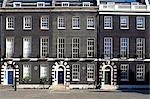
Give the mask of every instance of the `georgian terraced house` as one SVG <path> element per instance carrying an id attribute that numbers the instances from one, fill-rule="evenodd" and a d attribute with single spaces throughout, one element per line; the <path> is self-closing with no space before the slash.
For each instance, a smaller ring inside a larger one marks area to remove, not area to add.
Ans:
<path id="1" fill-rule="evenodd" d="M 1 36 L 0 45 L 1 51 L 0 83 L 3 85 L 12 85 L 16 82 L 18 88 L 42 88 L 44 83 L 46 88 L 53 88 L 54 86 L 63 85 L 67 88 L 97 88 L 106 89 L 129 88 L 149 88 L 150 82 L 150 43 L 150 1 L 146 0 L 80 0 L 0 0 L 0 32 Z"/>

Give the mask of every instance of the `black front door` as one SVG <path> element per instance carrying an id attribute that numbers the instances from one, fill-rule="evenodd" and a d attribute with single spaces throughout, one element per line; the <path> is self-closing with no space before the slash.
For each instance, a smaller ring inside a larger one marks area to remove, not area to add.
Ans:
<path id="1" fill-rule="evenodd" d="M 58 84 L 63 84 L 64 82 L 64 71 L 58 71 Z"/>
<path id="2" fill-rule="evenodd" d="M 111 85 L 111 71 L 105 71 L 105 84 L 107 84 Z"/>

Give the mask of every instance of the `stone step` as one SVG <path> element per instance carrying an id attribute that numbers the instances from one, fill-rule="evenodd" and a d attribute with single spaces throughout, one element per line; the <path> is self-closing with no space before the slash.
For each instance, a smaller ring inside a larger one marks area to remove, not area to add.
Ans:
<path id="1" fill-rule="evenodd" d="M 103 90 L 116 90 L 117 88 L 117 86 L 111 85 L 102 85 L 101 88 Z"/>
<path id="2" fill-rule="evenodd" d="M 15 87 L 8 85 L 0 85 L 0 89 L 13 89 Z"/>
<path id="3" fill-rule="evenodd" d="M 56 90 L 60 91 L 64 91 L 69 89 L 65 86 L 66 85 L 60 84 L 56 85 L 52 85 L 50 88 L 50 90 L 55 90 L 56 92 Z"/>

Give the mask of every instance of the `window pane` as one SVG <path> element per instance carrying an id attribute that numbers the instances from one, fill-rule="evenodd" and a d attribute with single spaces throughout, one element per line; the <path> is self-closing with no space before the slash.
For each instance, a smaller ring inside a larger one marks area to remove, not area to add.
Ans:
<path id="1" fill-rule="evenodd" d="M 136 52 L 137 58 L 145 58 L 145 38 L 136 38 Z"/>
<path id="2" fill-rule="evenodd" d="M 28 77 L 28 76 L 31 77 L 31 66 L 27 64 L 23 65 L 23 78 Z"/>
<path id="3" fill-rule="evenodd" d="M 24 27 L 23 25 L 24 29 L 32 29 L 32 17 L 30 16 L 24 16 L 23 19 L 24 25 L 23 23 Z"/>
<path id="4" fill-rule="evenodd" d="M 128 81 L 128 77 L 129 69 L 129 65 L 127 64 L 121 64 L 120 71 L 121 73 L 120 77 L 121 75 L 121 81 Z"/>
<path id="5" fill-rule="evenodd" d="M 14 38 L 12 37 L 13 38 L 9 37 L 11 38 L 6 38 L 6 57 L 9 58 L 13 56 L 14 52 Z"/>
<path id="6" fill-rule="evenodd" d="M 95 65 L 93 64 L 87 64 L 87 81 L 94 81 L 95 77 L 94 79 L 95 75 L 94 76 L 95 73 Z"/>
<path id="7" fill-rule="evenodd" d="M 80 18 L 78 17 L 73 17 L 72 20 L 72 29 L 80 29 Z"/>
<path id="8" fill-rule="evenodd" d="M 65 42 L 64 38 L 58 38 L 57 41 L 57 57 L 60 58 L 64 58 L 65 50 Z"/>
<path id="9" fill-rule="evenodd" d="M 79 45 L 80 41 L 79 43 L 79 38 L 73 38 L 72 41 L 72 57 L 75 58 L 79 58 L 79 47 L 80 49 Z"/>
<path id="10" fill-rule="evenodd" d="M 143 64 L 137 64 L 136 69 L 136 80 L 139 81 L 144 81 L 145 77 L 145 65 Z"/>
<path id="11" fill-rule="evenodd" d="M 15 21 L 13 16 L 8 16 L 10 17 L 6 17 L 6 29 L 14 29 Z"/>
<path id="12" fill-rule="evenodd" d="M 136 17 L 136 23 L 137 29 L 145 29 L 145 17 Z"/>
<path id="13" fill-rule="evenodd" d="M 112 29 L 112 16 L 104 16 L 104 29 Z"/>
<path id="14" fill-rule="evenodd" d="M 112 50 L 113 48 L 112 47 L 113 41 L 112 43 L 112 38 L 110 37 L 105 37 L 104 40 L 104 58 L 112 58 L 113 53 Z"/>
<path id="15" fill-rule="evenodd" d="M 58 20 L 57 25 L 58 23 L 57 27 L 58 25 L 58 29 L 65 29 L 65 18 L 63 17 L 58 17 L 57 22 Z"/>
<path id="16" fill-rule="evenodd" d="M 120 38 L 120 54 L 121 56 L 119 57 L 123 58 L 127 58 L 129 53 L 129 38 Z"/>
<path id="17" fill-rule="evenodd" d="M 25 37 L 27 38 L 23 38 L 23 57 L 29 57 L 31 53 L 31 37 Z"/>
<path id="18" fill-rule="evenodd" d="M 94 29 L 95 27 L 95 22 L 94 17 L 87 17 L 87 29 Z"/>
<path id="19" fill-rule="evenodd" d="M 41 64 L 40 67 L 40 78 L 44 77 L 48 77 L 48 65 L 46 64 Z"/>
<path id="20" fill-rule="evenodd" d="M 95 44 L 94 39 L 88 39 L 87 42 L 87 57 L 94 57 L 94 53 L 95 47 L 94 48 Z"/>
<path id="21" fill-rule="evenodd" d="M 120 19 L 120 28 L 123 29 L 128 29 L 129 27 L 129 20 L 128 16 L 121 16 Z"/>
<path id="22" fill-rule="evenodd" d="M 72 81 L 79 81 L 80 79 L 80 65 L 78 64 L 73 64 L 72 67 Z"/>
<path id="23" fill-rule="evenodd" d="M 40 48 L 41 53 L 41 55 L 40 53 L 41 57 L 47 57 L 49 53 L 49 38 L 47 37 L 42 37 L 40 43 L 41 41 L 41 48 L 40 46 L 41 50 Z"/>
<path id="24" fill-rule="evenodd" d="M 49 17 L 47 16 L 42 16 L 41 19 L 41 29 L 49 29 Z"/>

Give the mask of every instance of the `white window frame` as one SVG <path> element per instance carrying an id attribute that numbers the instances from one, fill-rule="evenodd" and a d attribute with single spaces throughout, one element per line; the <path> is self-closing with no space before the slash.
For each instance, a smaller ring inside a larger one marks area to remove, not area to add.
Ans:
<path id="1" fill-rule="evenodd" d="M 23 56 L 24 58 L 28 58 L 31 55 L 31 52 L 32 52 L 32 38 L 31 37 L 25 37 L 23 38 Z M 31 43 L 29 45 L 25 45 L 25 42 Z M 26 47 L 28 47 L 26 48 Z M 27 49 L 27 48 L 29 48 Z"/>
<path id="2" fill-rule="evenodd" d="M 28 77 L 28 76 L 31 77 L 31 65 L 29 64 L 23 64 L 23 78 Z M 25 75 L 25 70 L 25 68 L 29 68 L 27 69 L 26 70 L 30 70 L 28 72 L 28 75 Z"/>
<path id="3" fill-rule="evenodd" d="M 83 7 L 90 7 L 90 2 L 84 2 L 82 3 Z"/>
<path id="4" fill-rule="evenodd" d="M 112 18 L 114 17 L 110 16 L 104 16 L 104 29 L 113 29 L 113 19 Z"/>
<path id="5" fill-rule="evenodd" d="M 69 7 L 69 2 L 62 2 L 61 5 L 63 7 Z"/>
<path id="6" fill-rule="evenodd" d="M 45 2 L 37 2 L 37 7 L 45 7 Z"/>
<path id="7" fill-rule="evenodd" d="M 31 30 L 32 28 L 32 16 L 24 16 L 23 19 L 23 29 L 26 30 Z M 30 22 L 29 23 L 29 21 L 30 21 Z"/>
<path id="8" fill-rule="evenodd" d="M 58 37 L 57 40 L 57 58 L 64 58 L 65 56 L 65 48 L 66 50 L 65 43 L 65 38 L 63 37 Z M 64 42 L 59 42 L 59 41 L 63 41 Z M 61 46 L 61 47 L 60 48 L 60 46 Z M 63 46 L 63 47 L 62 48 L 62 46 Z"/>
<path id="9" fill-rule="evenodd" d="M 145 64 L 138 64 L 136 65 L 136 81 L 145 81 Z M 141 66 L 143 70 L 141 70 Z M 138 77 L 141 77 L 141 78 L 138 78 Z M 142 79 L 141 79 L 142 78 Z"/>
<path id="10" fill-rule="evenodd" d="M 75 37 L 73 38 L 72 39 L 72 58 L 79 58 L 80 52 L 80 38 L 79 37 Z M 76 50 L 78 52 L 73 51 Z"/>
<path id="11" fill-rule="evenodd" d="M 120 38 L 120 52 L 121 58 L 128 58 L 129 54 L 129 38 Z"/>
<path id="12" fill-rule="evenodd" d="M 11 58 L 12 57 L 14 53 L 14 37 L 7 37 L 6 40 L 6 58 Z M 11 45 L 13 48 L 9 48 L 10 46 L 8 43 L 8 41 L 12 41 L 11 42 L 12 45 Z M 11 52 L 8 51 L 12 50 L 11 51 Z"/>
<path id="13" fill-rule="evenodd" d="M 88 16 L 87 19 L 87 29 L 95 29 L 95 18 L 92 16 Z M 91 26 L 92 21 L 91 23 L 92 20 L 90 19 L 93 19 L 93 24 Z"/>
<path id="14" fill-rule="evenodd" d="M 113 52 L 113 38 L 111 37 L 104 37 L 104 57 L 105 59 L 109 59 L 113 57 L 113 54 L 112 56 Z M 110 42 L 105 42 L 105 41 L 109 41 Z M 107 49 L 105 49 L 106 47 Z M 107 43 L 107 44 L 106 45 L 106 43 Z M 108 49 L 108 48 L 109 48 L 110 49 Z M 109 53 L 108 54 L 108 52 L 109 52 Z"/>
<path id="15" fill-rule="evenodd" d="M 49 37 L 42 37 L 40 38 L 40 56 L 42 58 L 48 57 L 49 54 Z M 44 41 L 46 40 L 47 42 L 43 42 L 43 39 Z M 47 52 L 45 50 L 47 50 Z M 43 48 L 45 48 L 43 49 Z M 43 44 L 44 43 L 44 44 Z M 47 44 L 47 45 L 46 45 Z M 45 52 L 44 51 L 45 51 Z"/>
<path id="16" fill-rule="evenodd" d="M 141 59 L 145 58 L 145 38 L 136 38 L 136 54 L 138 59 Z"/>
<path id="17" fill-rule="evenodd" d="M 41 16 L 41 29 L 46 30 L 50 29 L 49 28 L 49 16 Z"/>
<path id="18" fill-rule="evenodd" d="M 57 29 L 66 29 L 66 22 L 65 17 L 63 17 L 59 16 L 57 19 Z"/>
<path id="19" fill-rule="evenodd" d="M 80 29 L 80 17 L 78 16 L 73 16 L 72 19 L 72 29 Z"/>
<path id="20" fill-rule="evenodd" d="M 129 16 L 120 16 L 120 29 L 129 29 Z M 126 20 L 126 21 L 125 22 L 125 20 Z"/>
<path id="21" fill-rule="evenodd" d="M 95 79 L 95 64 L 87 64 L 87 81 L 94 81 Z M 93 79 L 92 77 L 93 75 Z"/>
<path id="22" fill-rule="evenodd" d="M 145 17 L 143 16 L 137 16 L 136 19 L 136 26 L 137 30 L 145 30 Z M 143 20 L 144 21 L 141 20 L 142 18 Z"/>
<path id="23" fill-rule="evenodd" d="M 88 38 L 87 41 L 87 57 L 94 57 L 95 55 L 95 38 Z M 90 45 L 93 40 L 94 45 Z M 88 54 L 91 53 L 91 56 Z M 92 51 L 92 49 L 93 49 L 93 50 Z M 93 53 L 93 54 L 92 55 L 92 53 Z"/>
<path id="24" fill-rule="evenodd" d="M 80 81 L 80 64 L 74 64 L 72 65 L 72 81 Z M 78 75 L 74 75 L 74 73 Z M 74 78 L 74 77 L 76 77 Z M 75 67 L 76 67 L 76 68 Z M 76 79 L 75 79 L 76 78 Z"/>
<path id="25" fill-rule="evenodd" d="M 129 81 L 129 64 L 122 64 L 120 65 L 120 71 L 121 73 L 120 73 L 120 77 L 121 79 L 120 79 L 121 81 Z M 122 78 L 122 75 L 124 76 L 127 76 L 125 78 Z M 122 74 L 122 73 L 124 73 Z M 125 75 L 125 74 L 127 74 Z"/>
<path id="26" fill-rule="evenodd" d="M 22 4 L 21 2 L 13 2 L 13 7 L 19 8 L 23 5 Z"/>
<path id="27" fill-rule="evenodd" d="M 47 77 L 48 77 L 48 64 L 40 64 L 40 78 Z"/>
<path id="28" fill-rule="evenodd" d="M 7 16 L 6 19 L 6 30 L 14 30 L 15 26 L 15 20 L 14 16 Z"/>

